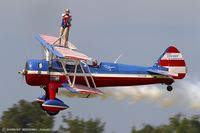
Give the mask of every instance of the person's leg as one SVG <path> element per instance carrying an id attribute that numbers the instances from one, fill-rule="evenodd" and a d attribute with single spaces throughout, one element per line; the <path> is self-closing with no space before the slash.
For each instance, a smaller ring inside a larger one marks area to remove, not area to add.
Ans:
<path id="1" fill-rule="evenodd" d="M 60 27 L 60 32 L 59 36 L 60 40 L 59 38 L 59 44 L 61 44 L 61 39 L 64 32 L 64 28 L 62 27 Z"/>
<path id="2" fill-rule="evenodd" d="M 68 43 L 69 33 L 69 28 L 67 26 L 64 30 L 64 47 L 68 47 Z"/>

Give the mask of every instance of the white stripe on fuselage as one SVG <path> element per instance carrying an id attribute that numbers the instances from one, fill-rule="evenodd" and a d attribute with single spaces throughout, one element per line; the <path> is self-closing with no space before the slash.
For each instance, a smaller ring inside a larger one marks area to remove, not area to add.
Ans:
<path id="1" fill-rule="evenodd" d="M 124 78 L 122 77 L 126 78 L 124 77 L 131 78 L 156 78 L 154 77 L 159 78 L 170 78 L 168 77 L 163 75 L 159 75 L 143 74 L 111 74 L 107 73 L 109 74 L 105 73 L 107 74 L 99 73 L 91 73 L 91 75 L 87 73 L 86 74 L 80 73 L 76 73 L 75 75 L 78 76 L 88 76 L 88 77 L 92 75 L 94 77 L 115 77 L 120 78 L 120 77 Z M 36 71 L 28 70 L 27 74 L 37 74 L 48 75 L 59 76 L 63 76 L 66 74 L 63 72 L 56 72 L 40 71 L 41 72 Z M 68 73 L 68 76 L 74 76 L 74 74 L 75 73 Z"/>

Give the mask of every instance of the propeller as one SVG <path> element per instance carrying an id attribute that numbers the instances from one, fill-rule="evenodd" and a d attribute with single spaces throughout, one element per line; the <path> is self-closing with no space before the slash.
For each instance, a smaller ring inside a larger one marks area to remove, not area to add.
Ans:
<path id="1" fill-rule="evenodd" d="M 22 75 L 22 79 L 24 80 L 24 78 L 27 73 L 27 69 L 28 65 L 27 67 L 28 64 L 26 62 L 24 69 L 20 70 L 22 71 L 17 71 L 19 72 L 17 73 Z"/>

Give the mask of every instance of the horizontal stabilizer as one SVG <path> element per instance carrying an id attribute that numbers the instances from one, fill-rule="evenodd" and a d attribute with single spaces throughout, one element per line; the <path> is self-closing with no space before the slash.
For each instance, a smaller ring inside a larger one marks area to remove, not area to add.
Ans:
<path id="1" fill-rule="evenodd" d="M 169 73 L 168 71 L 164 71 L 157 69 L 158 70 L 154 69 L 148 69 L 147 71 L 150 73 L 159 75 L 166 76 L 172 78 L 174 76 L 178 76 L 178 74 L 174 73 Z"/>
<path id="2" fill-rule="evenodd" d="M 153 69 L 149 69 L 147 70 L 149 73 L 161 75 L 169 77 L 172 75 L 170 75 L 165 71 Z"/>

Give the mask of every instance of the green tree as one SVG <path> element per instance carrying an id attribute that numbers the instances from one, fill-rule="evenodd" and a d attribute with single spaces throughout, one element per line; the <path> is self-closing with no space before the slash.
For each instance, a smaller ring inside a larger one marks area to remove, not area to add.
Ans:
<path id="1" fill-rule="evenodd" d="M 196 116 L 192 116 L 190 120 L 190 131 L 193 133 L 199 133 L 200 131 L 200 115 L 194 115 Z"/>
<path id="2" fill-rule="evenodd" d="M 85 120 L 78 117 L 73 117 L 71 113 L 69 111 L 68 117 L 64 116 L 63 117 L 63 123 L 66 125 L 62 126 L 61 124 L 59 131 L 61 133 L 103 133 L 105 124 L 106 123 L 102 123 L 100 119 L 93 119 Z"/>
<path id="3" fill-rule="evenodd" d="M 143 128 L 139 130 L 136 130 L 136 128 L 132 128 L 132 129 L 131 133 L 200 133 L 200 115 L 196 115 L 191 117 L 192 118 L 187 118 L 187 117 L 180 113 L 174 116 L 169 119 L 169 124 L 163 125 L 156 127 L 154 127 L 150 125 L 143 125 Z"/>
<path id="4" fill-rule="evenodd" d="M 150 125 L 146 124 L 148 125 L 144 125 L 143 130 L 142 132 L 147 133 L 153 133 L 154 131 L 154 127 Z"/>
<path id="5" fill-rule="evenodd" d="M 135 127 L 136 126 L 133 126 L 131 132 L 132 133 L 137 133 L 137 131 Z"/>
<path id="6" fill-rule="evenodd" d="M 33 102 L 28 102 L 24 100 L 20 100 L 18 103 L 13 105 L 13 107 L 9 108 L 8 111 L 4 111 L 0 122 L 0 127 L 5 128 L 47 128 L 52 129 L 54 124 L 54 117 L 52 117 L 48 116 L 45 112 L 41 110 L 39 105 L 37 103 Z"/>

